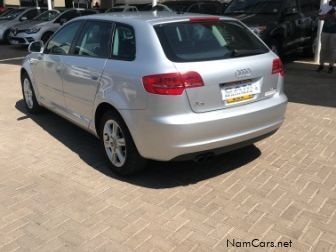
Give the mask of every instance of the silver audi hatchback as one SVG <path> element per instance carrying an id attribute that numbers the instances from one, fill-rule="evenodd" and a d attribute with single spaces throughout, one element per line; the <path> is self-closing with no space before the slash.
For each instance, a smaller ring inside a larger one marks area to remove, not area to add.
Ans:
<path id="1" fill-rule="evenodd" d="M 241 22 L 230 18 L 191 14 L 158 13 L 113 14 L 102 14 L 82 17 L 73 20 L 57 31 L 45 45 L 41 42 L 34 42 L 29 46 L 30 53 L 24 60 L 21 71 L 21 77 L 23 96 L 29 112 L 36 113 L 43 107 L 53 111 L 95 135 L 100 139 L 102 148 L 112 169 L 122 175 L 128 175 L 145 167 L 147 160 L 175 160 L 200 159 L 252 144 L 257 141 L 273 134 L 282 124 L 288 100 L 283 92 L 284 72 L 281 60 Z"/>

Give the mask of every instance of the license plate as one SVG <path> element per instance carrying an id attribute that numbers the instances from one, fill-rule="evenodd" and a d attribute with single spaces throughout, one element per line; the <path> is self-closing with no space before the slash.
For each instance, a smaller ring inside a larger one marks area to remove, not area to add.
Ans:
<path id="1" fill-rule="evenodd" d="M 260 84 L 258 83 L 254 83 L 248 82 L 250 83 L 242 83 L 236 84 L 224 85 L 221 89 L 222 95 L 222 99 L 228 104 L 232 104 L 246 101 L 254 99 L 257 94 L 260 93 Z"/>
<path id="2" fill-rule="evenodd" d="M 13 44 L 17 44 L 20 43 L 16 40 L 11 40 L 11 43 Z"/>

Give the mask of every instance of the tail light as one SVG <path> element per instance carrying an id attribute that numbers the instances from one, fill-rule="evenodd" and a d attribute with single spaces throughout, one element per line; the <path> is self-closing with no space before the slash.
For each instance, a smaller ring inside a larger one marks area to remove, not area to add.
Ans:
<path id="1" fill-rule="evenodd" d="M 283 77 L 285 74 L 283 64 L 281 60 L 281 59 L 278 58 L 273 60 L 272 70 L 272 74 L 279 74 Z"/>
<path id="2" fill-rule="evenodd" d="M 152 75 L 143 77 L 143 84 L 146 91 L 150 93 L 162 95 L 181 95 L 186 88 L 192 88 L 204 86 L 204 83 L 200 75 L 196 72 L 187 72 L 185 73 L 172 73 Z"/>

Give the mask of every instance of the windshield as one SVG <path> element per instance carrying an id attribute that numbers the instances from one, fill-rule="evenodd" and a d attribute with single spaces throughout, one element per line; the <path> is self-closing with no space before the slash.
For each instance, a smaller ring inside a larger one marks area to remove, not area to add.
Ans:
<path id="1" fill-rule="evenodd" d="M 217 21 L 215 22 L 202 22 L 198 23 L 190 22 L 163 24 L 155 26 L 159 39 L 167 57 L 174 62 L 189 62 L 215 60 L 256 55 L 266 53 L 269 51 L 249 30 L 237 22 L 233 21 Z"/>
<path id="2" fill-rule="evenodd" d="M 18 10 L 13 10 L 13 11 L 5 15 L 0 17 L 0 20 L 12 20 L 19 16 L 21 14 L 26 10 L 24 9 L 16 9 Z"/>
<path id="3" fill-rule="evenodd" d="M 238 14 L 242 13 L 253 14 L 274 14 L 279 12 L 281 8 L 282 4 L 283 1 L 258 0 L 234 0 L 225 11 L 225 14 Z"/>
<path id="4" fill-rule="evenodd" d="M 44 12 L 38 16 L 33 19 L 33 20 L 38 21 L 50 21 L 56 18 L 59 14 L 59 12 L 51 10 L 52 11 L 48 11 Z"/>

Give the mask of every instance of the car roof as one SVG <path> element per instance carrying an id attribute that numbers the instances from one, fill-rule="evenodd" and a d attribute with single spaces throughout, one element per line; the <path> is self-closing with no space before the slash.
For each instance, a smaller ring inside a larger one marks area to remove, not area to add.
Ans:
<path id="1" fill-rule="evenodd" d="M 77 21 L 82 19 L 89 20 L 93 19 L 95 20 L 116 21 L 123 22 L 121 21 L 128 22 L 144 22 L 149 23 L 153 25 L 157 24 L 175 22 L 183 21 L 187 20 L 191 18 L 196 18 L 217 17 L 223 20 L 236 20 L 236 19 L 229 17 L 217 16 L 201 14 L 187 13 L 182 14 L 178 14 L 173 12 L 163 11 L 147 11 L 149 12 L 123 13 L 107 13 L 97 14 L 76 18 Z"/>

